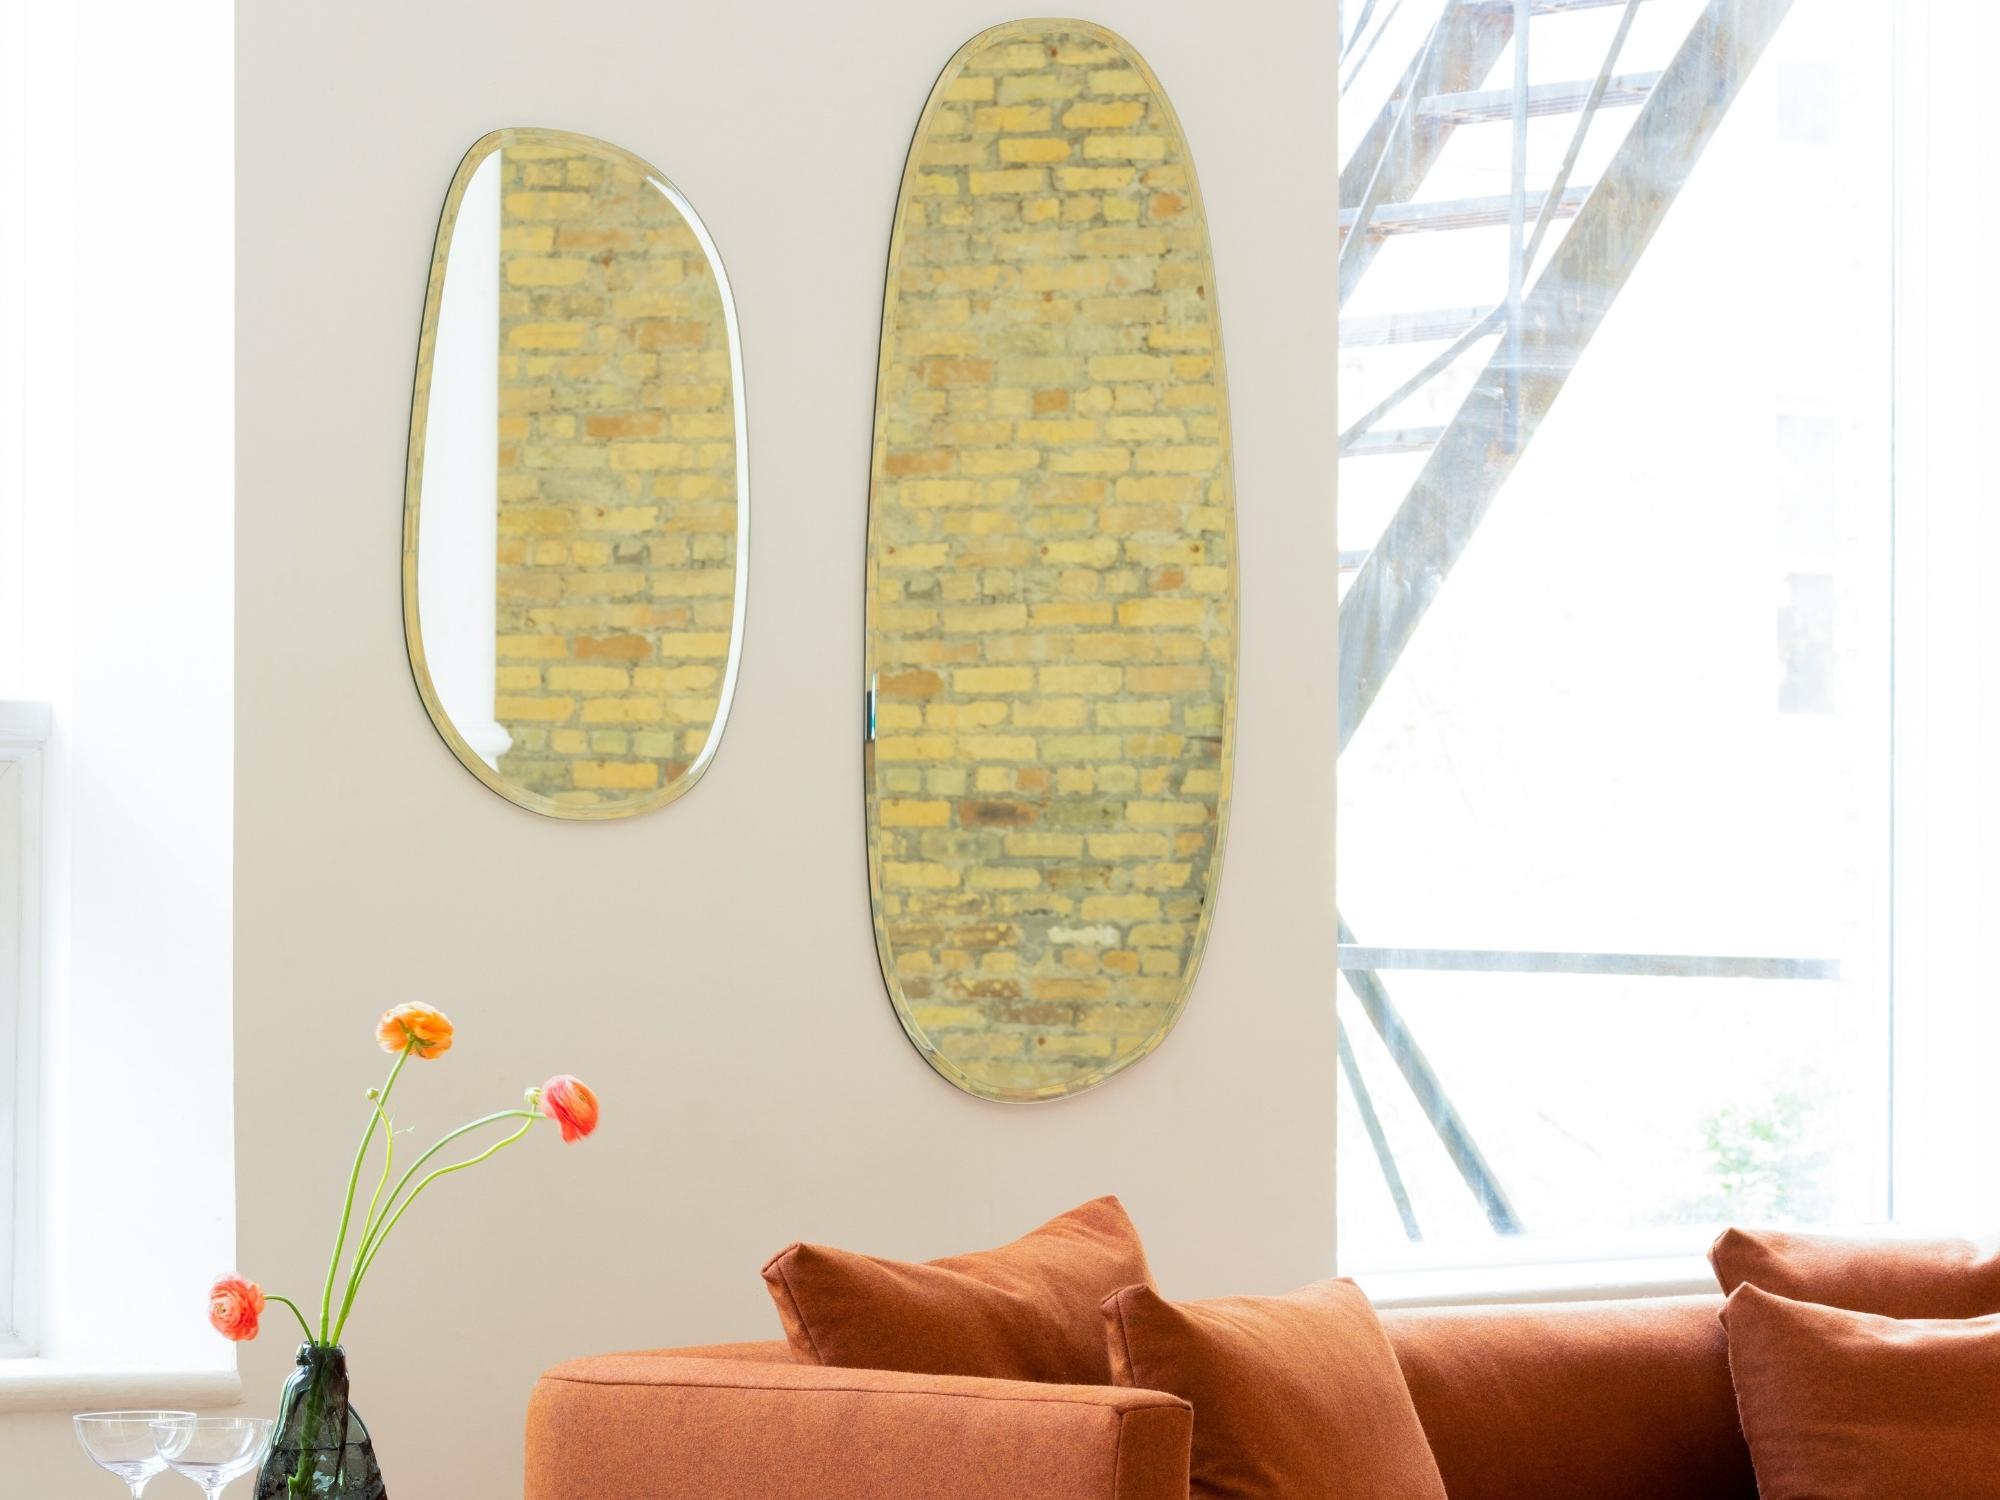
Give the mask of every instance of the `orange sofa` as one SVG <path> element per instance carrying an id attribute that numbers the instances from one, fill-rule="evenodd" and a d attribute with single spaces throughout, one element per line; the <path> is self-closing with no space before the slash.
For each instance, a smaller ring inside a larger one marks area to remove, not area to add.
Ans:
<path id="1" fill-rule="evenodd" d="M 797 1365 L 781 1342 L 591 1357 L 556 1366 L 539 1381 L 528 1414 L 526 1500 L 1151 1500 L 1187 1500 L 1192 1409 L 1174 1395 L 1127 1388 L 1059 1385 Z M 1388 1312 L 1382 1316 L 1452 1500 L 1756 1500 L 1757 1489 L 1737 1415 L 1717 1297 Z"/>

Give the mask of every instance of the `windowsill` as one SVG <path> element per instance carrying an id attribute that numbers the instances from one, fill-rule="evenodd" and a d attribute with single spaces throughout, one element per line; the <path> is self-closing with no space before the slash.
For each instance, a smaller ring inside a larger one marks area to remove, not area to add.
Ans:
<path id="1" fill-rule="evenodd" d="M 1377 1308 L 1447 1307 L 1485 1304 L 1524 1304 L 1718 1294 L 1714 1271 L 1700 1254 L 1662 1257 L 1354 1273 L 1354 1278 Z"/>
<path id="2" fill-rule="evenodd" d="M 0 1413 L 12 1412 L 160 1406 L 200 1410 L 234 1405 L 241 1401 L 242 1384 L 235 1370 L 163 1370 L 117 1369 L 36 1358 L 0 1359 Z"/>

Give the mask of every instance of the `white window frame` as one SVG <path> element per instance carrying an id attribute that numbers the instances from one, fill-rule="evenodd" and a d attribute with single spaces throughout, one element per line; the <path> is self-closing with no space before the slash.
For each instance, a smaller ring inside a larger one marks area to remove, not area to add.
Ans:
<path id="1" fill-rule="evenodd" d="M 0 1359 L 30 1355 L 36 1350 L 39 1190 L 37 1164 L 41 1114 L 39 1058 L 43 932 L 42 869 L 42 799 L 50 709 L 43 703 L 0 701 L 0 1174 Z M 25 232 L 28 16 L 25 0 L 0 0 L 0 182 L 12 200 L 0 204 L 0 665 L 20 662 L 25 628 L 27 433 L 25 367 L 18 353 L 24 345 L 27 241 Z M 21 690 L 11 681 L 0 691 Z"/>
<path id="2" fill-rule="evenodd" d="M 39 1173 L 41 970 L 43 939 L 42 795 L 45 751 L 52 721 L 48 704 L 0 700 L 0 1077 L 8 1086 L 8 1103 L 0 1109 L 0 1196 L 9 1210 L 0 1221 L 0 1357 L 35 1353 L 39 1232 Z"/>
<path id="3" fill-rule="evenodd" d="M 26 291 L 29 274 L 26 228 L 29 36 L 26 0 L 0 0 L 0 192 L 9 196 L 0 200 L 0 670 L 22 659 L 25 624 L 26 568 L 27 404 L 26 370 L 19 353 L 27 341 Z M 1 692 L 21 690 L 10 683 Z"/>
<path id="4" fill-rule="evenodd" d="M 0 673 L 0 696 L 48 702 L 52 729 L 42 761 L 39 1058 L 20 1100 L 33 1129 L 26 1278 L 7 1294 L 18 1336 L 0 1346 L 0 1415 L 123 1406 L 213 1408 L 239 1399 L 234 1346 L 216 1339 L 186 1298 L 235 1261 L 229 909 L 234 726 L 233 513 L 233 11 L 229 0 L 165 7 L 126 0 L 51 5 L 0 0 Z M 208 144 L 172 175 L 132 169 L 131 140 L 148 132 Z M 129 223 L 172 218 L 206 228 L 150 245 L 148 278 L 130 279 Z M 166 675 L 144 630 L 169 618 L 212 647 Z M 127 1148 L 136 1139 L 197 1166 L 198 1195 Z M 118 409 L 118 442 L 79 433 L 76 412 Z M 0 1111 L 18 1108 L 13 1077 L 0 1073 Z M 108 1206 L 144 1232 L 107 1233 Z M 149 953 L 168 956 L 149 971 L 132 960 Z"/>
<path id="5" fill-rule="evenodd" d="M 1894 637 L 1891 1036 L 1891 1223 L 1825 1228 L 1888 1237 L 1980 1233 L 2000 1227 L 2000 1116 L 1989 1107 L 2000 1058 L 2000 989 L 1984 940 L 2000 884 L 2000 800 L 1986 790 L 2000 761 L 2000 602 L 1983 606 L 2000 553 L 2000 462 L 1981 456 L 1981 437 L 2000 426 L 2000 361 L 1982 336 L 2000 309 L 2000 290 L 1978 291 L 2000 259 L 2000 197 L 1982 207 L 1970 185 L 1985 181 L 1992 131 L 1963 85 L 1963 59 L 2000 42 L 2000 22 L 1977 5 L 1933 0 L 1895 8 L 1893 425 Z M 1379 1307 L 1525 1303 L 1713 1293 L 1714 1277 L 1702 1253 L 1539 1242 L 1491 1245 L 1453 1265 L 1351 1273 Z"/>

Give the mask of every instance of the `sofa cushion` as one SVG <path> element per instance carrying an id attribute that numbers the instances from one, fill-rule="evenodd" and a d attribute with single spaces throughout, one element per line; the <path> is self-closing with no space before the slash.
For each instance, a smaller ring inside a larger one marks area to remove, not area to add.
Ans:
<path id="1" fill-rule="evenodd" d="M 1731 1295 L 1722 1313 L 1742 1422 L 1765 1500 L 2000 1500 L 2000 1317 L 1900 1320 L 1792 1300 L 1745 1284 Z"/>
<path id="2" fill-rule="evenodd" d="M 1151 1280 L 1139 1237 L 1117 1198 L 1104 1197 L 1085 1204 L 1003 1247 L 924 1263 L 902 1262 L 819 1246 L 794 1243 L 774 1257 L 762 1270 L 795 1357 L 803 1364 L 1075 1384 L 1109 1384 L 1111 1377 L 1099 1305 L 1113 1290 Z"/>
<path id="3" fill-rule="evenodd" d="M 2000 1248 L 1983 1247 L 1967 1240 L 1872 1241 L 1783 1232 L 1729 1229 L 1715 1241 L 1708 1255 L 1725 1296 L 1746 1283 L 1783 1297 L 1894 1318 L 1968 1318 L 2000 1313 Z"/>
<path id="4" fill-rule="evenodd" d="M 1717 1297 L 1386 1311 L 1382 1316 L 1451 1500 L 1757 1500 L 1750 1458 L 1739 1429 Z"/>
<path id="5" fill-rule="evenodd" d="M 1236 1297 L 1182 1304 L 1167 1302 L 1148 1286 L 1128 1287 L 1104 1301 L 1112 1367 L 1118 1384 L 1181 1395 L 1194 1406 L 1191 1500 L 1445 1500 L 1445 1490 L 1392 1350 L 1365 1295 L 1350 1281 L 1325 1281 L 1281 1297 Z"/>

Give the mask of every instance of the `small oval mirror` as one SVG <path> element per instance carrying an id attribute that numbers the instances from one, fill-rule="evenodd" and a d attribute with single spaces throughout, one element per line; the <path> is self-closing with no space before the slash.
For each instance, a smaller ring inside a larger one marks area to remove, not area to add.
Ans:
<path id="1" fill-rule="evenodd" d="M 748 478 L 740 346 L 728 283 L 711 238 L 685 197 L 643 160 L 599 140 L 545 129 L 507 129 L 481 138 L 458 167 L 441 216 L 425 308 L 413 404 L 403 539 L 404 614 L 410 661 L 421 696 L 446 744 L 485 785 L 523 807 L 562 818 L 599 819 L 651 811 L 687 791 L 715 755 L 740 660 L 745 597 Z"/>

